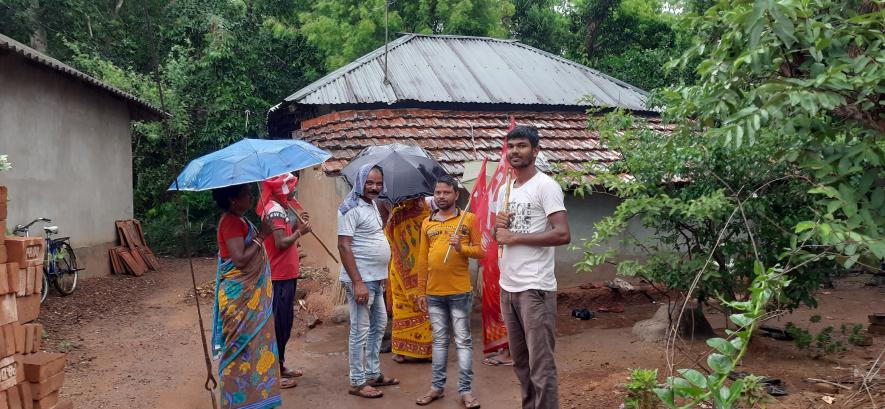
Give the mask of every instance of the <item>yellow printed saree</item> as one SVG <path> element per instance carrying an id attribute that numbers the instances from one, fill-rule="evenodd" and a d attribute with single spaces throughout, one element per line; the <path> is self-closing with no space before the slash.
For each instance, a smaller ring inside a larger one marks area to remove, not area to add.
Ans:
<path id="1" fill-rule="evenodd" d="M 422 222 L 430 215 L 430 209 L 423 197 L 398 204 L 392 209 L 385 231 L 391 247 L 391 260 L 389 268 L 389 285 L 392 295 L 392 353 L 414 358 L 430 358 L 432 353 L 431 325 L 427 313 L 418 310 L 416 301 L 418 282 L 418 277 L 415 271 Z"/>

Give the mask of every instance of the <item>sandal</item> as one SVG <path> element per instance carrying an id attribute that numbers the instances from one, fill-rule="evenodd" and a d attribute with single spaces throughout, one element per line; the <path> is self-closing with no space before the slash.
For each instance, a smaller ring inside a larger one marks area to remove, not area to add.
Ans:
<path id="1" fill-rule="evenodd" d="M 482 365 L 493 366 L 513 366 L 513 361 L 504 361 L 500 359 L 495 356 L 489 356 L 481 361 Z"/>
<path id="2" fill-rule="evenodd" d="M 280 389 L 286 389 L 293 388 L 297 386 L 297 382 L 295 379 L 291 378 L 282 378 L 280 384 Z"/>
<path id="3" fill-rule="evenodd" d="M 401 382 L 397 378 L 386 378 L 383 374 L 379 374 L 379 376 L 375 379 L 367 382 L 369 386 L 375 387 L 379 387 L 397 385 Z"/>
<path id="4" fill-rule="evenodd" d="M 465 408 L 470 409 L 476 409 L 480 408 L 480 403 L 477 398 L 470 393 L 466 393 L 461 396 L 462 403 L 464 404 Z"/>
<path id="5" fill-rule="evenodd" d="M 383 392 L 379 390 L 375 389 L 367 383 L 358 386 L 354 386 L 349 389 L 348 394 L 369 399 L 379 398 L 383 396 Z"/>
<path id="6" fill-rule="evenodd" d="M 404 363 L 406 362 L 406 358 L 404 356 L 397 354 L 393 354 L 391 358 L 391 360 L 397 363 Z"/>
<path id="7" fill-rule="evenodd" d="M 429 404 L 436 400 L 441 399 L 445 396 L 443 391 L 438 390 L 431 388 L 425 395 L 421 397 L 416 400 L 416 404 L 420 406 L 424 406 Z"/>
<path id="8" fill-rule="evenodd" d="M 303 372 L 299 370 L 283 367 L 281 371 L 281 376 L 284 378 L 295 378 L 303 376 Z"/>

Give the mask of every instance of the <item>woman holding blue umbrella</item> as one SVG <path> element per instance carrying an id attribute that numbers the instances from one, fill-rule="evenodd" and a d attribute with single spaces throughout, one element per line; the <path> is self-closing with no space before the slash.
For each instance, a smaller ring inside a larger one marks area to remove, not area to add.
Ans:
<path id="1" fill-rule="evenodd" d="M 281 405 L 278 354 L 272 311 L 272 287 L 268 259 L 263 245 L 264 239 L 273 233 L 263 222 L 260 232 L 243 217 L 244 213 L 254 206 L 250 183 L 212 190 L 213 198 L 224 211 L 218 225 L 218 237 L 219 257 L 216 292 L 215 321 L 213 333 L 213 354 L 219 362 L 221 408 L 272 408 Z"/>
<path id="2" fill-rule="evenodd" d="M 169 190 L 188 191 L 212 190 L 214 200 L 224 211 L 218 226 L 219 260 L 216 281 L 213 332 L 211 346 L 211 356 L 219 361 L 218 372 L 221 378 L 220 393 L 223 408 L 265 409 L 281 406 L 279 389 L 287 387 L 287 381 L 280 382 L 278 351 L 275 335 L 272 304 L 273 292 L 268 257 L 262 242 L 273 233 L 269 224 L 263 222 L 260 232 L 242 216 L 254 206 L 251 188 L 253 183 L 323 163 L 331 157 L 329 153 L 303 141 L 244 139 L 227 147 L 192 160 L 171 185 Z M 212 367 L 204 339 L 204 348 L 207 379 L 205 386 L 212 396 L 213 408 L 216 404 L 214 391 L 217 384 L 211 373 Z M 198 298 L 196 300 L 197 314 L 202 336 L 203 326 Z M 191 262 L 192 283 L 196 292 L 196 280 L 194 270 Z"/>

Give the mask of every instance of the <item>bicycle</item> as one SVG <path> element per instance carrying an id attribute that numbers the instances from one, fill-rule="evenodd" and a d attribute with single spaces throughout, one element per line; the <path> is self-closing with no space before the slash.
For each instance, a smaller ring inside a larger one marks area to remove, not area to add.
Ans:
<path id="1" fill-rule="evenodd" d="M 73 293 L 76 288 L 79 272 L 84 269 L 77 266 L 76 256 L 70 244 L 70 237 L 51 238 L 52 235 L 58 234 L 58 226 L 43 226 L 46 249 L 43 267 L 43 285 L 41 293 L 41 304 L 48 294 L 48 284 L 52 283 L 54 288 L 63 296 L 67 296 Z M 25 225 L 17 225 L 13 231 L 14 235 L 28 237 L 30 227 L 38 222 L 51 223 L 51 219 L 43 218 L 38 218 Z"/>

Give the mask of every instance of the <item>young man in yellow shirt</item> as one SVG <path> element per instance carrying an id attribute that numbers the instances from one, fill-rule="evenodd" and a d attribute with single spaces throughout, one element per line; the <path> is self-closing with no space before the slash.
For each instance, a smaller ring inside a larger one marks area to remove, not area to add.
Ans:
<path id="1" fill-rule="evenodd" d="M 446 175 L 439 178 L 435 186 L 434 201 L 438 208 L 422 224 L 417 266 L 419 295 L 418 308 L 428 312 L 431 323 L 433 340 L 432 359 L 432 385 L 430 391 L 416 401 L 418 405 L 426 405 L 444 396 L 450 329 L 453 333 L 458 357 L 459 377 L 458 387 L 461 399 L 466 408 L 480 408 L 479 402 L 473 394 L 472 345 L 470 318 L 473 297 L 469 270 L 468 258 L 480 259 L 484 253 L 481 244 L 481 234 L 476 225 L 475 214 L 465 212 L 460 230 L 456 231 L 462 213 L 455 205 L 458 198 L 458 182 L 450 176 Z M 452 248 L 447 261 L 443 260 L 451 244 Z"/>

